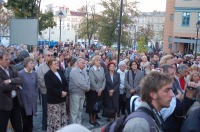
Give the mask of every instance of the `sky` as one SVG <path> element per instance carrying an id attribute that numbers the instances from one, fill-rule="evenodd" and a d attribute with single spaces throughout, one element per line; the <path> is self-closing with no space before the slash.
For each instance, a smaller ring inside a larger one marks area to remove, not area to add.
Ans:
<path id="1" fill-rule="evenodd" d="M 81 7 L 82 6 L 86 5 L 86 0 L 41 0 L 41 6 L 42 10 L 44 10 L 46 5 L 52 3 L 56 8 L 56 6 L 60 6 L 65 5 L 65 6 L 70 8 L 70 10 L 75 10 Z M 136 0 L 140 2 L 140 4 L 138 4 L 138 9 L 143 12 L 151 12 L 155 10 L 160 11 L 165 11 L 166 7 L 166 0 Z M 98 3 L 102 0 L 87 0 L 88 3 L 90 4 L 97 3 Z M 134 0 L 129 0 L 132 1 L 136 1 Z M 96 8 L 98 8 L 97 5 Z"/>

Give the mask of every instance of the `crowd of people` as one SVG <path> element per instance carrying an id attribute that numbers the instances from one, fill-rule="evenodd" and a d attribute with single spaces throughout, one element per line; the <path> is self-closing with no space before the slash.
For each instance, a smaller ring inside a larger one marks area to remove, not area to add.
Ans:
<path id="1" fill-rule="evenodd" d="M 103 103 L 103 108 L 112 109 L 116 115 L 112 118 L 107 117 L 107 121 L 116 120 L 122 115 L 129 115 L 138 108 L 144 107 L 154 112 L 152 118 L 156 121 L 155 131 L 176 132 L 188 130 L 200 130 L 197 126 L 191 125 L 191 121 L 186 121 L 195 118 L 195 114 L 199 113 L 200 89 L 200 55 L 195 59 L 193 55 L 189 54 L 184 55 L 179 52 L 167 54 L 162 52 L 156 53 L 139 53 L 135 50 L 126 49 L 120 53 L 120 61 L 117 60 L 117 51 L 108 47 L 103 47 L 97 48 L 93 47 L 87 48 L 82 48 L 77 45 L 67 44 L 51 47 L 44 45 L 37 46 L 28 51 L 26 45 L 21 44 L 20 46 L 0 46 L 0 132 L 6 132 L 9 119 L 15 132 L 33 132 L 33 117 L 37 111 L 37 103 L 38 97 L 41 101 L 42 107 L 42 130 L 46 130 L 49 132 L 54 132 L 70 124 L 81 124 L 84 103 L 86 103 L 86 111 L 89 117 L 89 122 L 92 126 L 99 127 L 102 125 L 96 120 L 100 118 L 100 114 L 94 110 L 94 105 L 99 101 Z M 128 120 L 124 128 L 123 132 L 138 132 L 151 131 L 147 121 L 138 117 Z M 200 123 L 196 118 L 196 124 Z M 134 97 L 138 98 L 132 99 Z"/>

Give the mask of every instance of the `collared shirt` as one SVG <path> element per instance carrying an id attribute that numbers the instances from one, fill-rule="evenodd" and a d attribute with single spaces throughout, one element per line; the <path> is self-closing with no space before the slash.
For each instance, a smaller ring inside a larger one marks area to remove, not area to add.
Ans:
<path id="1" fill-rule="evenodd" d="M 9 69 L 8 71 L 9 68 L 7 66 L 6 70 L 4 67 L 0 66 L 6 73 L 9 77 L 10 79 Z M 11 97 L 13 98 L 17 96 L 17 94 L 15 90 L 12 90 L 11 93 Z"/>
<path id="2" fill-rule="evenodd" d="M 62 82 L 61 78 L 58 72 L 54 72 L 54 73 L 58 78 L 61 82 Z"/>
<path id="3" fill-rule="evenodd" d="M 24 70 L 26 73 L 32 73 L 32 69 L 31 71 L 28 71 L 25 67 Z"/>
<path id="4" fill-rule="evenodd" d="M 101 68 L 100 67 L 98 68 L 95 66 L 94 65 L 94 70 L 97 71 L 98 70 L 99 72 Z"/>
<path id="5" fill-rule="evenodd" d="M 120 89 L 120 94 L 123 94 L 125 90 L 124 91 L 125 86 L 124 82 L 125 84 L 125 74 L 127 71 L 126 69 L 123 73 L 119 68 L 117 71 L 120 75 L 120 87 L 119 91 Z"/>

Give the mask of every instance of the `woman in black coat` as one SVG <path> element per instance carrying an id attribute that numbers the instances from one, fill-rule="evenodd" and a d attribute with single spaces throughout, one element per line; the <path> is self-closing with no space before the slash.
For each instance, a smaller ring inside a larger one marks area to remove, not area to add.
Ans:
<path id="1" fill-rule="evenodd" d="M 119 110 L 119 94 L 120 78 L 120 74 L 116 72 L 116 66 L 114 62 L 111 62 L 107 64 L 108 71 L 105 75 L 106 79 L 106 83 L 104 91 L 104 96 L 105 100 L 104 105 L 105 108 L 110 108 L 114 109 L 116 113 L 115 116 L 115 121 L 117 118 L 117 114 Z"/>
<path id="2" fill-rule="evenodd" d="M 54 132 L 63 127 L 66 125 L 67 125 L 67 121 L 66 104 L 66 97 L 68 93 L 68 87 L 67 82 L 64 75 L 63 71 L 59 70 L 59 68 L 58 63 L 56 59 L 52 59 L 48 61 L 48 65 L 50 68 L 50 70 L 45 74 L 44 78 L 46 87 L 47 87 L 47 113 L 48 117 L 47 118 L 48 122 L 47 131 L 50 132 Z"/>

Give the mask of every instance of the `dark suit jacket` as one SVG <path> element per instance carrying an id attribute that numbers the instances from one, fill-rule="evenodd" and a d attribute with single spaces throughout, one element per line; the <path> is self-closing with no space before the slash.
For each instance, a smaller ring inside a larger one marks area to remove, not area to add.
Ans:
<path id="1" fill-rule="evenodd" d="M 62 93 L 62 91 L 64 91 L 68 92 L 68 85 L 65 77 L 63 72 L 60 70 L 58 70 L 58 72 L 61 78 L 62 82 L 59 79 L 52 70 L 50 70 L 45 74 L 44 78 L 46 87 L 47 87 L 47 103 L 54 104 L 56 104 L 61 103 L 66 101 L 66 97 L 61 97 Z"/>
<path id="2" fill-rule="evenodd" d="M 115 72 L 113 76 L 113 83 L 110 76 L 110 74 L 108 71 L 105 75 L 106 79 L 106 83 L 104 91 L 104 104 L 105 108 L 113 108 L 117 113 L 119 110 L 119 94 L 120 78 L 120 74 L 115 71 Z M 114 90 L 114 93 L 112 97 L 109 96 L 109 90 Z"/>
<path id="3" fill-rule="evenodd" d="M 64 68 L 61 66 L 61 62 L 59 60 L 59 68 L 63 71 L 65 71 L 65 69 L 66 67 L 67 69 L 67 65 L 68 66 L 66 61 L 64 61 L 65 67 L 65 68 Z"/>
<path id="4" fill-rule="evenodd" d="M 110 76 L 110 73 L 108 72 L 107 71 L 105 75 L 106 79 L 105 92 L 108 93 L 109 93 L 109 90 L 114 90 L 114 93 L 119 93 L 120 79 L 120 77 L 119 72 L 118 74 L 115 70 L 113 78 L 113 83 Z"/>
<path id="5" fill-rule="evenodd" d="M 10 78 L 6 73 L 0 66 L 0 110 L 11 111 L 13 106 L 12 98 L 11 96 L 11 92 L 12 90 L 16 90 L 19 103 L 20 105 L 21 103 L 21 101 L 19 97 L 19 87 L 18 89 L 17 85 L 21 85 L 22 83 L 22 78 L 18 76 L 18 71 L 13 67 L 9 66 L 9 72 Z M 11 79 L 11 83 L 10 84 L 6 84 L 5 85 L 4 80 L 8 80 L 6 79 Z"/>
<path id="6" fill-rule="evenodd" d="M 128 70 L 130 71 L 126 72 L 125 77 L 125 86 L 127 90 L 126 93 L 126 98 L 130 98 L 131 97 L 131 93 L 129 92 L 131 89 L 135 89 L 136 90 L 136 94 L 139 95 L 140 95 L 140 87 L 139 85 L 141 80 L 144 76 L 144 72 L 143 72 L 139 70 L 137 70 L 135 75 L 135 79 L 133 80 L 132 74 L 132 70 Z"/>

